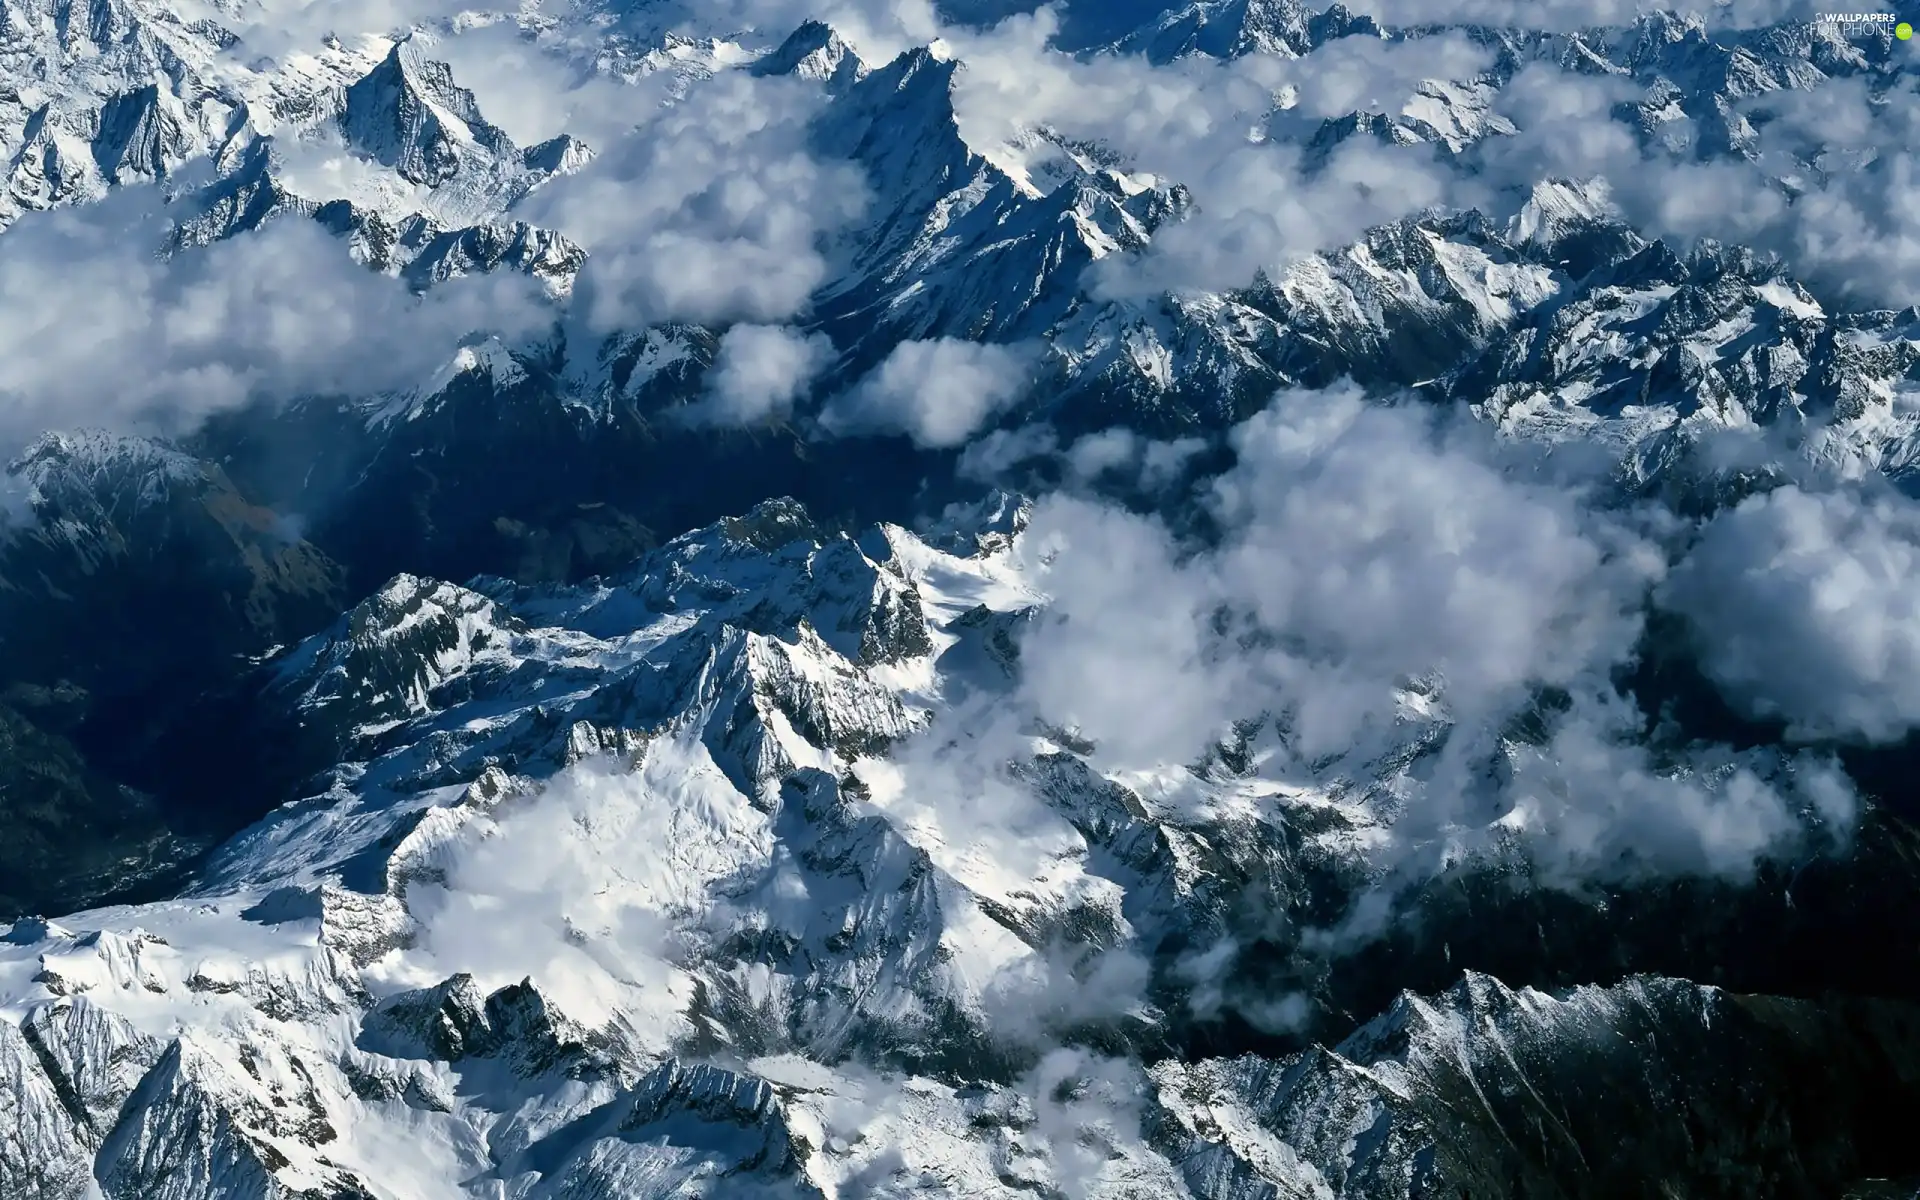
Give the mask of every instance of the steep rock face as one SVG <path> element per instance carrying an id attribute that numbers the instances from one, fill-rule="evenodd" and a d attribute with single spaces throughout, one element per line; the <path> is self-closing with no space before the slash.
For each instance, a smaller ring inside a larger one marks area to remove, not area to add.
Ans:
<path id="1" fill-rule="evenodd" d="M 0 80 L 11 80 L 0 108 L 0 229 L 27 211 L 99 200 L 115 187 L 158 183 L 172 210 L 166 246 L 176 253 L 255 230 L 281 215 L 323 215 L 323 224 L 376 244 L 413 234 L 397 255 L 366 255 L 375 268 L 397 272 L 421 259 L 408 278 L 419 288 L 474 270 L 513 269 L 533 274 L 561 294 L 579 265 L 580 250 L 557 235 L 506 219 L 506 210 L 545 180 L 577 170 L 593 157 L 588 147 L 566 135 L 523 149 L 485 120 L 473 98 L 409 36 L 367 55 L 332 39 L 311 53 L 238 62 L 231 55 L 237 36 L 213 20 L 190 20 L 166 6 L 118 2 L 101 7 L 100 20 L 69 17 L 70 4 L 11 6 L 7 39 L 0 39 Z M 356 158 L 368 186 L 348 188 L 350 195 L 304 195 L 288 182 L 285 152 L 305 154 L 317 148 Z"/>
<path id="2" fill-rule="evenodd" d="M 1529 61 L 1550 61 L 1577 72 L 1627 77 L 1665 96 L 1684 89 L 1695 118 L 1732 100 L 1782 89 L 1812 87 L 1825 78 L 1879 74 L 1899 69 L 1892 27 L 1846 27 L 1825 21 L 1793 20 L 1744 29 L 1711 28 L 1699 14 L 1657 10 L 1639 15 L 1632 22 L 1554 33 L 1515 27 L 1412 25 L 1393 33 L 1406 38 L 1437 36 L 1452 28 L 1494 52 L 1496 72 L 1505 77 Z"/>
<path id="3" fill-rule="evenodd" d="M 1044 191 L 975 154 L 956 129 L 950 96 L 954 62 L 916 50 L 850 84 L 816 123 L 815 140 L 823 154 L 851 158 L 865 168 L 876 194 L 854 272 L 828 285 L 819 301 L 819 322 L 847 351 L 844 369 L 861 370 L 899 338 L 955 337 L 987 341 L 1046 340 L 1053 376 L 1043 390 L 1053 417 L 1073 430 L 1119 423 L 1158 432 L 1216 428 L 1240 415 L 1277 385 L 1355 374 L 1380 383 L 1411 383 L 1436 376 L 1558 289 L 1536 254 L 1504 239 L 1475 216 L 1402 222 L 1343 254 L 1312 258 L 1277 285 L 1264 279 L 1237 294 L 1176 294 L 1149 301 L 1094 304 L 1083 291 L 1086 268 L 1104 256 L 1140 250 L 1160 226 L 1183 215 L 1189 199 L 1176 184 L 1128 175 L 1067 149 L 1063 176 Z M 1435 82 L 1404 120 L 1409 139 L 1459 145 L 1500 131 L 1485 115 L 1487 90 Z"/>
<path id="4" fill-rule="evenodd" d="M 150 84 L 138 90 L 112 97 L 100 112 L 100 129 L 93 145 L 95 160 L 103 179 L 120 184 L 133 177 L 164 179 L 173 165 L 185 161 L 194 149 L 187 119 L 170 94 L 162 92 L 157 85 Z"/>
<path id="5" fill-rule="evenodd" d="M 1355 112 L 1340 117 L 1325 117 L 1304 144 L 1303 165 L 1313 172 L 1324 170 L 1343 146 L 1357 137 L 1392 147 L 1426 146 L 1461 160 L 1468 150 L 1488 138 L 1518 132 L 1513 122 L 1499 111 L 1501 96 L 1496 80 L 1484 76 L 1457 81 L 1425 80 L 1420 83 L 1397 113 Z M 1277 136 L 1287 138 L 1290 113 L 1283 110 L 1270 120 L 1270 130 Z"/>
<path id="6" fill-rule="evenodd" d="M 472 976 L 462 973 L 431 987 L 393 996 L 367 1015 L 359 1041 L 362 1049 L 379 1049 L 393 1057 L 457 1063 L 470 1059 L 496 1060 L 520 1078 L 535 1078 L 556 1073 L 581 1082 L 620 1076 L 619 1047 L 567 1018 L 529 981 L 503 987 L 484 997 L 476 989 Z"/>
<path id="7" fill-rule="evenodd" d="M 810 20 L 803 23 L 773 51 L 754 61 L 750 69 L 756 75 L 793 77 L 825 83 L 833 93 L 843 92 L 870 72 L 870 68 L 835 29 L 821 21 Z"/>
<path id="8" fill-rule="evenodd" d="M 958 134 L 951 95 L 958 60 L 926 48 L 916 48 L 866 75 L 831 107 L 814 133 L 814 142 L 825 156 L 856 161 L 868 171 L 871 184 L 888 202 L 874 213 L 865 252 L 870 261 L 890 257 L 921 235 L 920 226 L 948 195 L 966 190 L 987 167 Z"/>
<path id="9" fill-rule="evenodd" d="M 193 845 L 174 836 L 152 798 L 107 778 L 89 765 L 67 737 L 39 727 L 16 710 L 0 704 L 0 875 L 8 881 L 0 891 L 0 911 L 15 914 L 27 911 L 64 911 L 158 876 L 174 876 Z"/>
<path id="10" fill-rule="evenodd" d="M 503 212 L 549 175 L 583 166 L 590 156 L 578 141 L 566 135 L 524 150 L 483 117 L 471 92 L 455 84 L 449 65 L 432 59 L 413 38 L 399 40 L 379 65 L 345 89 L 338 119 L 339 131 L 350 149 L 394 171 L 401 180 L 431 191 L 432 212 L 440 218 L 466 222 Z"/>
<path id="11" fill-rule="evenodd" d="M 503 132 L 483 119 L 472 93 L 455 85 L 448 65 L 427 59 L 418 46 L 409 40 L 397 43 L 380 65 L 346 90 L 340 124 L 349 144 L 382 164 L 393 167 L 404 180 L 429 187 L 439 186 L 460 172 L 465 158 L 477 151 L 488 159 L 513 152 L 511 143 Z"/>
<path id="12" fill-rule="evenodd" d="M 1432 1000 L 1407 996 L 1334 1049 L 1315 1048 L 1281 1063 L 1251 1058 L 1158 1068 L 1160 1131 L 1197 1195 L 1408 1197 L 1450 1192 L 1509 1196 L 1820 1195 L 1899 1164 L 1898 1127 L 1916 1103 L 1911 1062 L 1914 1011 L 1897 1003 L 1792 1001 L 1739 996 L 1670 979 L 1639 978 L 1610 989 L 1582 988 L 1559 997 L 1509 989 L 1489 976 L 1472 975 Z"/>
<path id="13" fill-rule="evenodd" d="M 1645 485 L 1672 475 L 1674 486 L 1687 486 L 1690 448 L 1716 430 L 1770 428 L 1783 432 L 1809 457 L 1848 472 L 1884 471 L 1898 482 L 1910 474 L 1915 434 L 1897 396 L 1913 372 L 1912 313 L 1831 314 L 1777 265 L 1744 250 L 1707 243 L 1683 257 L 1659 241 L 1602 271 L 1533 313 L 1433 386 L 1440 395 L 1473 403 L 1484 416 L 1519 434 L 1546 439 L 1590 437 L 1621 446 L 1634 481 Z"/>
<path id="14" fill-rule="evenodd" d="M 1139 53 L 1158 65 L 1195 54 L 1229 59 L 1248 54 L 1265 54 L 1289 58 L 1298 57 L 1333 39 L 1356 36 L 1380 38 L 1382 30 L 1370 16 L 1357 16 L 1340 3 L 1318 12 L 1297 0 L 1198 0 L 1173 6 L 1158 19 L 1113 44 L 1120 53 Z"/>
<path id="15" fill-rule="evenodd" d="M 203 75 L 231 37 L 222 30 L 192 22 L 163 7 L 109 0 L 78 4 L 55 0 L 27 0 L 8 4 L 0 21 L 0 78 L 29 85 L 37 94 L 31 104 L 22 104 L 15 88 L 0 112 L 0 229 L 12 223 L 22 212 L 95 199 L 115 184 L 162 180 L 186 162 L 206 152 L 226 122 L 235 98 Z"/>
<path id="16" fill-rule="evenodd" d="M 256 128 L 250 111 L 240 112 L 213 155 L 214 179 L 183 196 L 166 247 L 174 254 L 254 231 L 282 215 L 308 216 L 347 241 L 354 258 L 375 270 L 404 277 L 417 291 L 468 274 L 504 269 L 534 276 L 556 297 L 566 294 L 585 257 L 580 247 L 559 234 L 506 216 L 514 205 L 545 180 L 578 170 L 592 160 L 591 150 L 566 134 L 523 150 L 482 116 L 472 94 L 454 83 L 450 68 L 408 38 L 340 93 L 336 122 L 331 126 L 309 119 L 270 134 Z M 374 182 L 339 195 L 303 196 L 286 159 L 331 144 L 355 157 Z"/>
<path id="17" fill-rule="evenodd" d="M 282 215 L 313 216 L 321 205 L 291 192 L 280 179 L 273 138 L 256 138 L 229 154 L 230 168 L 191 202 L 196 211 L 176 222 L 166 244 L 169 251 L 178 253 L 261 228 Z"/>
<path id="18" fill-rule="evenodd" d="M 672 1186 L 682 1195 L 782 1195 L 821 1200 L 827 1195 L 803 1170 L 812 1147 L 789 1128 L 787 1115 L 774 1086 L 763 1078 L 710 1065 L 668 1061 L 579 1124 L 528 1145 L 521 1161 L 544 1166 L 544 1177 L 531 1196 L 664 1194 Z M 503 1167 L 501 1174 L 511 1178 L 518 1163 Z"/>
<path id="19" fill-rule="evenodd" d="M 99 434 L 49 435 L 11 465 L 9 484 L 24 494 L 26 515 L 0 527 L 0 688 L 11 688 L 15 707 L 43 708 L 34 698 L 71 697 L 40 716 L 6 717 L 8 841 L 14 857 L 12 911 L 90 901 L 179 870 L 195 850 L 250 819 L 260 802 L 244 751 L 223 767 L 207 753 L 233 733 L 203 698 L 243 677 L 251 657 L 324 622 L 339 603 L 343 572 L 280 514 L 252 503 L 217 466 L 157 442 Z"/>
<path id="20" fill-rule="evenodd" d="M 393 246 L 407 256 L 399 262 L 389 258 L 416 291 L 423 291 L 446 280 L 497 271 L 508 271 L 529 275 L 541 281 L 553 295 L 565 295 L 583 263 L 586 251 L 564 236 L 517 221 L 444 230 L 426 218 L 414 218 L 403 224 L 393 239 Z"/>
<path id="21" fill-rule="evenodd" d="M 1249 288 L 1226 294 L 1195 293 L 1168 297 L 1156 304 L 1124 302 L 1082 306 L 1052 331 L 1050 364 L 1057 380 L 1049 405 L 1055 420 L 1069 429 L 1096 429 L 1119 423 L 1164 436 L 1221 429 L 1263 406 L 1276 386 L 1325 386 L 1344 375 L 1374 388 L 1404 387 L 1441 373 L 1564 289 L 1571 281 L 1524 246 L 1514 246 L 1479 213 L 1395 221 L 1343 251 L 1307 257 L 1274 280 L 1261 275 Z"/>
<path id="22" fill-rule="evenodd" d="M 42 683 L 63 675 L 89 688 L 102 684 L 137 690 L 223 655 L 264 649 L 338 608 L 340 571 L 279 514 L 252 504 L 216 466 L 160 442 L 95 433 L 46 436 L 8 467 L 11 485 L 23 492 L 30 516 L 0 529 L 0 641 L 14 677 Z M 147 611 L 194 615 L 199 629 L 173 628 L 171 639 L 154 639 L 140 618 Z"/>
<path id="23" fill-rule="evenodd" d="M 1077 297 L 1046 335 L 1057 374 L 1046 391 L 1055 401 L 1053 418 L 1074 432 L 1118 422 L 1166 436 L 1218 427 L 1241 417 L 1273 387 L 1354 376 L 1379 389 L 1424 383 L 1457 367 L 1536 310 L 1546 314 L 1569 285 L 1632 256 L 1646 243 L 1611 214 L 1595 185 L 1541 181 L 1511 229 L 1464 233 L 1457 216 L 1383 229 L 1348 251 L 1311 257 L 1279 278 L 1232 292 L 1177 294 L 1124 304 L 1090 304 Z M 1526 64 L 1543 61 L 1631 81 L 1645 96 L 1614 114 L 1650 146 L 1701 159 L 1751 158 L 1755 137 L 1738 106 L 1769 91 L 1813 88 L 1829 80 L 1856 77 L 1882 88 L 1896 63 L 1886 33 L 1843 34 L 1835 24 L 1786 23 L 1764 29 L 1709 35 L 1698 19 L 1652 14 L 1627 27 L 1551 35 L 1499 28 L 1440 26 L 1381 31 L 1337 8 L 1316 17 L 1298 5 L 1198 4 L 1173 9 L 1105 50 L 1163 57 L 1301 53 L 1324 33 L 1412 40 L 1453 33 L 1481 43 L 1493 54 L 1492 69 L 1471 79 L 1423 81 L 1397 111 L 1357 112 L 1309 125 L 1282 108 L 1267 121 L 1268 137 L 1302 144 L 1309 171 L 1357 136 L 1417 155 L 1440 150 L 1471 172 L 1476 146 L 1514 131 L 1500 111 L 1505 86 Z M 1475 279 L 1439 281 L 1408 254 L 1405 232 L 1421 223 L 1500 262 L 1508 256 L 1559 276 L 1548 286 L 1526 285 L 1462 259 Z M 1802 173 L 1819 179 L 1836 166 L 1807 159 Z M 1621 440 L 1649 436 L 1645 428 L 1620 428 Z M 1374 260 L 1383 237 L 1399 249 Z"/>
<path id="24" fill-rule="evenodd" d="M 326 728 L 338 732 L 315 749 L 329 759 L 345 754 L 357 740 L 375 735 L 411 717 L 431 711 L 435 690 L 467 669 L 498 640 L 506 651 L 524 627 L 481 596 L 453 586 L 401 575 L 352 610 L 329 629 L 275 664 L 273 691 L 298 710 L 326 714 Z"/>
<path id="25" fill-rule="evenodd" d="M 842 656 L 864 667 L 923 656 L 933 649 L 920 599 L 895 548 L 896 537 L 910 536 L 878 528 L 855 537 L 820 529 L 797 503 L 781 498 L 762 503 L 742 517 L 725 519 L 712 530 L 686 535 L 640 560 L 627 575 L 637 594 L 668 612 L 697 605 L 721 618 L 757 632 L 773 633 L 803 624 Z M 782 587 L 768 586 L 783 575 Z"/>
<path id="26" fill-rule="evenodd" d="M 28 1042 L 11 1023 L 0 1023 L 0 1111 L 6 1116 L 6 1135 L 0 1135 L 0 1169 L 9 1181 L 9 1187 L 28 1200 L 63 1200 L 84 1195 L 91 1173 L 80 1132 L 51 1081 L 44 1076 Z"/>
<path id="27" fill-rule="evenodd" d="M 859 539 L 823 532 L 792 501 L 770 501 L 745 516 L 676 538 L 620 575 L 583 589 L 476 580 L 479 592 L 409 576 L 396 578 L 334 625 L 276 663 L 272 692 L 299 714 L 322 756 L 311 767 L 409 741 L 449 708 L 487 696 L 539 702 L 523 727 L 530 751 L 562 753 L 572 723 L 649 732 L 681 720 L 705 722 L 715 755 L 757 762 L 761 733 L 772 716 L 821 745 L 856 751 L 884 744 L 912 727 L 913 719 L 892 692 L 873 686 L 864 671 L 922 658 L 934 650 L 921 598 L 894 548 L 893 535 L 877 529 Z M 641 619 L 671 622 L 676 636 L 638 661 L 617 648 Z M 750 769 L 741 786 L 754 790 L 778 779 Z M 449 729 L 447 737 L 484 744 L 498 732 L 491 724 L 474 739 Z M 437 753 L 445 763 L 463 760 L 443 741 Z M 567 679 L 595 687 L 569 695 Z"/>
<path id="28" fill-rule="evenodd" d="M 944 336 L 995 342 L 1042 336 L 1073 307 L 1086 266 L 1109 253 L 1140 249 L 1162 223 L 1177 216 L 1186 203 L 1185 191 L 1156 182 L 1142 183 L 1090 163 L 1075 165 L 1066 180 L 1042 195 L 974 152 L 960 135 L 953 109 L 954 60 L 925 49 L 910 51 L 848 85 L 815 123 L 813 141 L 823 155 L 850 159 L 865 169 L 875 194 L 852 271 L 827 286 L 818 300 L 820 326 L 846 346 L 850 370 L 872 365 L 896 341 Z"/>

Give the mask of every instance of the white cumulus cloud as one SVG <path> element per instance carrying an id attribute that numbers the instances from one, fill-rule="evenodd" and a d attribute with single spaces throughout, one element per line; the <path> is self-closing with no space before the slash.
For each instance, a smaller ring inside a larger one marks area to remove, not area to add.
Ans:
<path id="1" fill-rule="evenodd" d="M 1898 740 L 1920 724 L 1920 510 L 1906 498 L 1841 492 L 1817 493 L 1788 486 L 1747 500 L 1708 523 L 1690 555 L 1677 567 L 1664 592 L 1665 601 L 1692 621 L 1705 669 L 1730 700 L 1754 716 L 1783 719 L 1799 737 L 1838 737 L 1880 742 Z"/>
<path id="2" fill-rule="evenodd" d="M 1018 401 L 1028 388 L 1036 356 L 1030 347 L 975 343 L 949 338 L 902 342 L 853 389 L 832 401 L 822 415 L 822 426 L 836 434 L 873 433 L 903 433 L 923 448 L 948 448 L 962 445 L 994 418 Z"/>
<path id="3" fill-rule="evenodd" d="M 729 427 L 748 426 L 787 416 L 832 355 L 832 344 L 821 334 L 806 334 L 791 327 L 744 324 L 731 327 L 720 341 L 714 365 L 707 381 L 707 394 L 686 413 L 692 423 Z"/>

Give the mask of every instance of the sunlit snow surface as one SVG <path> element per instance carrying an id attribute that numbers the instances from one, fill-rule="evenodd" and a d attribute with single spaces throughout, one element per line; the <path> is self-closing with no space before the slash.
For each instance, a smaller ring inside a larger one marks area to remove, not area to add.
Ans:
<path id="1" fill-rule="evenodd" d="M 918 534 L 886 524 L 852 535 L 821 529 L 793 502 L 774 501 L 671 541 L 618 574 L 570 586 L 397 577 L 324 631 L 273 659 L 266 701 L 296 715 L 307 750 L 333 762 L 290 802 L 218 848 L 187 895 L 163 903 L 19 921 L 0 937 L 0 1101 L 19 1136 L 0 1140 L 0 1175 L 34 1180 L 34 1196 L 191 1199 L 207 1196 L 590 1197 L 1075 1193 L 1118 1196 L 1330 1194 L 1327 1173 L 1412 1170 L 1425 1134 L 1352 1140 L 1368 1121 L 1390 1121 L 1399 1069 L 1361 1045 L 1333 1082 L 1294 1079 L 1286 1146 L 1245 1112 L 1273 1090 L 1266 1062 L 1145 1065 L 1123 1051 L 1169 1026 L 1160 1002 L 1204 1009 L 1220 957 L 1235 952 L 1223 916 L 1240 888 L 1297 889 L 1316 876 L 1363 888 L 1419 780 L 1417 760 L 1449 722 L 1443 692 L 1409 684 L 1394 715 L 1340 756 L 1302 762 L 1274 722 L 1194 765 L 1130 761 L 1027 713 L 1017 667 L 1025 625 L 1048 606 L 1053 540 L 1026 533 L 1029 506 L 1001 493 Z M 1530 1012 L 1538 1003 L 1485 979 L 1418 1010 L 1423 1046 L 1443 1055 L 1461 1009 Z M 1279 993 L 1260 1017 L 1280 1028 L 1303 1019 L 1305 996 Z M 1526 812 L 1487 816 L 1518 835 Z"/>
<path id="2" fill-rule="evenodd" d="M 1088 1127 L 1135 1122 L 1139 1077 L 1111 1081 L 1112 1097 L 1065 1101 L 1037 1091 L 1047 1070 L 1080 1080 L 1081 1066 L 1050 1059 L 999 1082 L 957 1090 L 935 1076 L 1037 1035 L 1052 1006 L 1071 1017 L 1153 1022 L 1136 989 L 1063 996 L 1056 958 L 1078 935 L 1125 946 L 1134 916 L 1193 904 L 1195 840 L 1152 812 L 1262 820 L 1293 787 L 1169 772 L 1132 774 L 1118 792 L 1041 737 L 1038 787 L 995 776 L 979 796 L 928 790 L 914 755 L 955 700 L 992 688 L 966 644 L 987 618 L 1043 603 L 1038 567 L 1009 535 L 1025 518 L 1007 502 L 936 546 L 894 526 L 851 538 L 816 534 L 799 510 L 776 503 L 669 543 L 621 576 L 577 587 L 455 586 L 404 576 L 280 660 L 275 694 L 341 747 L 322 791 L 278 810 L 219 850 L 192 894 L 171 902 L 18 922 L 0 942 L 1 1052 L 22 1132 L 0 1162 L 97 1179 L 113 1194 L 179 1198 L 356 1185 L 379 1197 L 487 1196 L 733 1194 L 739 1171 L 782 1194 L 861 1195 L 856 1179 L 933 1180 L 961 1195 L 1011 1194 L 1067 1169 L 1143 1190 L 1174 1186 L 1175 1170 L 1129 1127 L 1112 1133 L 1112 1155 L 1084 1153 Z"/>

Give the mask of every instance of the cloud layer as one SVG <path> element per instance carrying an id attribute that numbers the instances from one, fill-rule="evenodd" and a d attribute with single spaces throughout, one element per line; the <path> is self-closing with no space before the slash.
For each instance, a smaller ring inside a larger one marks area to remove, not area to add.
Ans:
<path id="1" fill-rule="evenodd" d="M 1184 545 L 1159 519 L 1060 494 L 1039 503 L 1025 546 L 1050 601 L 1022 640 L 1018 688 L 985 724 L 950 742 L 960 755 L 1015 753 L 988 731 L 1018 729 L 1021 715 L 1075 731 L 1107 768 L 1151 770 L 1158 764 L 1196 761 L 1237 722 L 1266 715 L 1285 732 L 1264 751 L 1262 775 L 1291 787 L 1316 786 L 1331 763 L 1371 781 L 1382 770 L 1398 798 L 1389 837 L 1371 852 L 1392 877 L 1417 882 L 1462 851 L 1489 851 L 1520 838 L 1544 877 L 1568 882 L 1672 872 L 1741 876 L 1764 856 L 1808 846 L 1806 813 L 1844 837 L 1856 804 L 1847 778 L 1824 759 L 1649 741 L 1641 708 L 1616 682 L 1635 661 L 1654 596 L 1683 605 L 1729 569 L 1712 531 L 1668 582 L 1680 526 L 1660 514 L 1608 503 L 1600 480 L 1560 460 L 1501 443 L 1470 417 L 1417 405 L 1385 406 L 1348 386 L 1321 392 L 1288 392 L 1234 435 L 1239 464 L 1213 484 L 1209 504 L 1220 536 L 1206 545 Z M 1752 623 L 1761 640 L 1800 635 L 1817 584 L 1798 572 L 1756 598 L 1718 601 L 1745 610 L 1767 603 L 1789 615 Z M 1854 668 L 1815 674 L 1832 688 L 1882 689 L 1861 653 Z M 1390 766 L 1429 728 L 1447 728 L 1410 775 Z M 1809 655 L 1825 654 L 1839 627 L 1804 631 Z M 1732 554 L 1753 561 L 1744 518 Z M 1900 568 L 1879 573 L 1890 603 Z M 1739 615 L 1715 609 L 1707 620 L 1722 625 Z"/>
<path id="2" fill-rule="evenodd" d="M 343 243 L 310 222 L 294 219 L 170 260 L 156 257 L 162 228 L 147 190 L 128 190 L 94 206 L 28 215 L 0 237 L 0 351 L 0 440 L 17 442 L 45 429 L 91 425 L 177 434 L 210 413 L 256 400 L 282 400 L 311 393 L 364 395 L 421 384 L 467 338 L 491 333 L 517 341 L 544 327 L 554 315 L 531 281 L 517 275 L 460 279 L 416 298 L 401 282 L 374 274 L 351 260 Z"/>
<path id="3" fill-rule="evenodd" d="M 1629 531 L 1591 515 L 1565 480 L 1529 478 L 1526 460 L 1508 463 L 1483 431 L 1416 407 L 1380 407 L 1350 386 L 1328 391 L 1287 393 L 1235 434 L 1240 464 L 1214 485 L 1214 508 L 1233 535 L 1221 547 L 1189 560 L 1157 522 L 1074 500 L 1043 506 L 1034 523 L 1042 546 L 1059 542 L 1047 579 L 1057 607 L 1027 662 L 1035 700 L 1097 741 L 1153 746 L 1154 756 L 1187 762 L 1232 719 L 1260 709 L 1293 709 L 1302 754 L 1311 757 L 1351 745 L 1370 727 L 1393 718 L 1406 680 L 1436 672 L 1446 679 L 1449 706 L 1481 717 L 1512 707 L 1537 685 L 1564 686 L 1628 657 L 1638 634 L 1640 597 L 1662 564 L 1658 554 Z M 1184 696 L 1163 716 L 1137 696 Z M 1132 688 L 1081 673 L 1110 671 L 1141 681 Z M 1215 629 L 1223 605 L 1238 627 Z M 1156 627 L 1127 628 L 1135 613 Z"/>

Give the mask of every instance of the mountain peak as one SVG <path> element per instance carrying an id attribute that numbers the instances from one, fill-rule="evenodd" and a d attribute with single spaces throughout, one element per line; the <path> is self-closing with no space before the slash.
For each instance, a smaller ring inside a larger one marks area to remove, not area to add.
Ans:
<path id="1" fill-rule="evenodd" d="M 803 505 L 789 497 L 776 497 L 759 502 L 743 516 L 725 518 L 720 522 L 719 529 L 727 539 L 770 553 L 798 541 L 820 542 L 826 535 L 815 523 Z"/>
<path id="2" fill-rule="evenodd" d="M 943 45 L 937 43 L 910 47 L 869 75 L 875 87 L 903 93 L 928 94 L 948 90 L 956 73 L 964 64 Z"/>
<path id="3" fill-rule="evenodd" d="M 946 219 L 934 216 L 943 198 L 970 185 L 981 171 L 992 171 L 961 137 L 954 105 L 953 85 L 961 63 L 939 56 L 925 46 L 908 50 L 856 82 L 812 125 L 812 140 L 822 155 L 855 160 L 865 169 L 874 194 L 885 199 L 872 210 L 868 252 L 876 256 L 922 243 L 925 221 Z"/>
<path id="4" fill-rule="evenodd" d="M 592 148 L 569 134 L 564 133 L 526 148 L 522 155 L 522 160 L 528 169 L 552 175 L 567 174 L 578 170 L 592 160 L 595 154 Z"/>
<path id="5" fill-rule="evenodd" d="M 1195 0 L 1171 8 L 1157 21 L 1130 34 L 1113 47 L 1123 53 L 1142 53 L 1152 62 L 1162 64 L 1196 54 L 1225 60 L 1251 54 L 1265 54 L 1288 58 L 1300 57 L 1326 42 L 1345 36 L 1384 36 L 1380 27 L 1370 16 L 1356 16 L 1341 3 L 1316 13 L 1300 0 Z"/>
<path id="6" fill-rule="evenodd" d="M 95 160 L 104 178 L 121 182 L 128 176 L 152 179 L 163 179 L 174 166 L 188 158 L 192 147 L 187 118 L 173 94 L 152 83 L 112 97 L 100 111 L 100 131 L 93 144 Z"/>
<path id="7" fill-rule="evenodd" d="M 1011 546 L 1015 538 L 1027 528 L 1033 511 L 1033 502 L 1025 496 L 997 488 L 977 502 L 961 502 L 948 506 L 928 530 L 926 536 L 929 543 L 948 553 L 970 557 L 1005 550 Z"/>
<path id="8" fill-rule="evenodd" d="M 808 20 L 787 37 L 778 48 L 752 64 L 750 73 L 761 76 L 788 76 L 827 83 L 831 91 L 839 91 L 866 76 L 871 69 L 831 26 L 817 20 Z"/>
<path id="9" fill-rule="evenodd" d="M 495 336 L 462 347 L 423 385 L 412 393 L 402 395 L 396 403 L 377 410 L 373 418 L 376 424 L 398 419 L 414 420 L 430 411 L 456 381 L 469 376 L 484 380 L 491 390 L 498 391 L 512 387 L 529 377 L 526 369 L 503 342 Z"/>
<path id="10" fill-rule="evenodd" d="M 102 491 L 130 497 L 140 507 L 160 502 L 178 485 L 198 483 L 206 478 L 206 464 L 164 441 L 86 428 L 75 432 L 50 432 L 40 437 L 19 457 L 7 465 L 6 473 L 26 486 L 29 503 L 98 496 Z"/>
<path id="11" fill-rule="evenodd" d="M 518 153 L 505 133 L 484 120 L 472 92 L 455 85 L 450 65 L 429 59 L 412 37 L 395 43 L 381 63 L 347 89 L 339 124 L 350 146 L 394 169 L 407 181 L 435 188 L 456 175 L 470 148 L 479 147 L 497 156 Z"/>

